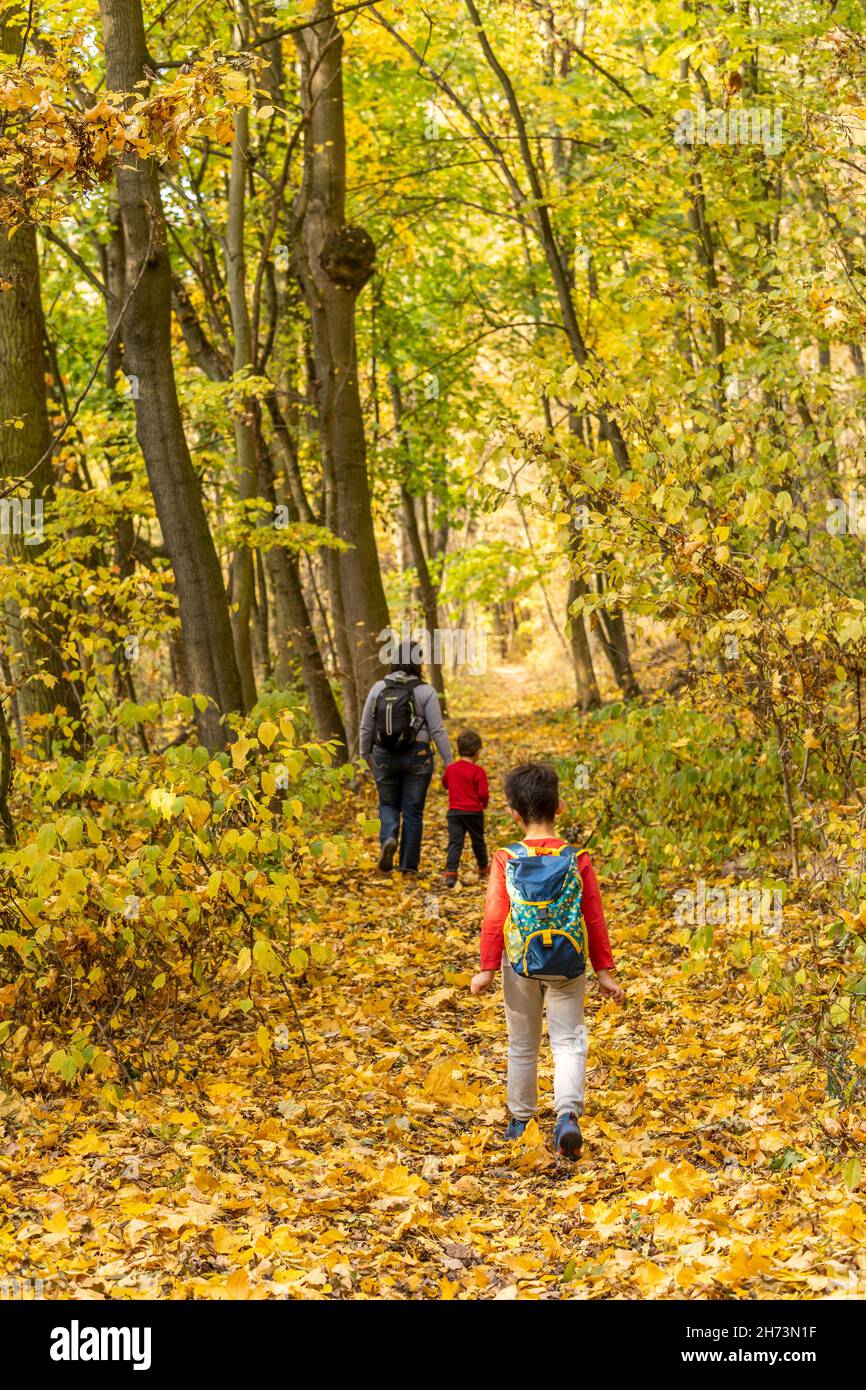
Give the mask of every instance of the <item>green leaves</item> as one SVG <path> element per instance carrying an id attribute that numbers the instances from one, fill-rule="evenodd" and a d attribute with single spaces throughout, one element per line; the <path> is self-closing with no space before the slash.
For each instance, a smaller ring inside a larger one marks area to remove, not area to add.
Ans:
<path id="1" fill-rule="evenodd" d="M 68 1084 L 74 1081 L 78 1075 L 91 1065 L 96 1055 L 96 1048 L 84 1039 L 75 1039 L 68 1050 L 60 1049 L 55 1050 L 51 1055 L 48 1062 L 48 1070 L 55 1073 Z"/>

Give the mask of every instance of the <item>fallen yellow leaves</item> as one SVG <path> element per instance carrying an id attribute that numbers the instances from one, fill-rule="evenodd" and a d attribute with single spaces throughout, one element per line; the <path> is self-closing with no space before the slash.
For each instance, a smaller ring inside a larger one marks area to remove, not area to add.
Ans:
<path id="1" fill-rule="evenodd" d="M 805 1297 L 866 1293 L 866 1206 L 842 1175 L 866 1135 L 866 1117 L 827 1100 L 824 1079 L 807 1064 L 786 1060 L 777 1018 L 720 951 L 697 970 L 677 948 L 666 918 L 619 895 L 601 865 L 609 919 L 630 992 L 623 1011 L 602 1005 L 589 987 L 590 1054 L 585 1157 L 570 1167 L 551 1153 L 550 1076 L 542 1068 L 540 1117 L 512 1147 L 503 1144 L 506 1037 L 499 999 L 474 1002 L 464 986 L 476 953 L 481 887 L 438 894 L 434 877 L 408 888 L 360 870 L 334 881 L 322 931 L 335 955 L 331 973 L 297 992 L 316 1074 L 310 1077 L 282 996 L 233 1035 L 200 1025 L 198 1073 L 159 1095 L 146 1090 L 113 1113 L 101 1108 L 87 1081 L 61 1101 L 20 1094 L 2 1102 L 0 1266 L 11 1274 L 43 1278 L 47 1297 L 194 1297 L 220 1299 L 435 1298 L 439 1299 Z M 521 730 L 507 719 L 492 742 L 503 765 L 520 749 Z M 554 751 L 564 729 L 553 723 L 538 735 Z M 431 820 L 442 810 L 434 791 Z M 279 1022 L 290 1039 L 277 1045 Z"/>

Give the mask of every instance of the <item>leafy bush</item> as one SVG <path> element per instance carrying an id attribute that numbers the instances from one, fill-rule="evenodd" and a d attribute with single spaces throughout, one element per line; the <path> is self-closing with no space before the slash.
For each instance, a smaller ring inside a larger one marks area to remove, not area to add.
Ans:
<path id="1" fill-rule="evenodd" d="M 26 784 L 31 813 L 14 846 L 0 853 L 0 1039 L 5 1065 L 44 1081 L 54 1074 L 68 1083 L 89 1067 L 109 1083 L 135 1084 L 142 1077 L 159 1084 L 182 1073 L 184 1036 L 193 1014 L 211 1020 L 252 1015 L 261 1020 L 257 1041 L 267 1059 L 273 1042 L 257 992 L 289 989 L 290 980 L 327 963 L 327 952 L 309 937 L 305 915 L 328 890 L 322 876 L 339 870 L 352 853 L 348 839 L 324 830 L 321 817 L 341 797 L 351 769 L 334 767 L 329 746 L 298 742 L 291 710 L 260 720 L 238 721 L 231 749 L 212 756 L 201 746 L 180 746 L 151 757 L 119 749 L 101 749 L 79 763 L 64 757 L 49 765 L 22 754 L 15 782 Z"/>
<path id="2" fill-rule="evenodd" d="M 659 899 L 659 871 L 687 866 L 703 866 L 741 857 L 745 869 L 787 834 L 780 791 L 778 757 L 775 746 L 740 724 L 727 723 L 699 709 L 670 701 L 639 705 L 612 704 L 577 722 L 575 755 L 558 763 L 574 841 L 595 845 L 603 854 L 607 872 L 631 875 L 633 891 L 649 902 Z"/>

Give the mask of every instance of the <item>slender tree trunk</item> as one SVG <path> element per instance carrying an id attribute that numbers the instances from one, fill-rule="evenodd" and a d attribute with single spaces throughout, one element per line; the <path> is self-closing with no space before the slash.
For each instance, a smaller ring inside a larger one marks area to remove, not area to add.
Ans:
<path id="1" fill-rule="evenodd" d="M 127 154 L 117 173 L 117 191 L 125 244 L 127 306 L 123 323 L 125 362 L 135 381 L 137 434 L 176 583 L 184 644 L 193 692 L 207 695 L 212 702 L 198 720 L 201 737 L 209 747 L 219 747 L 226 739 L 221 717 L 244 707 L 243 692 L 236 658 L 224 581 L 206 516 L 200 482 L 193 467 L 178 402 L 171 351 L 171 273 L 156 164 Z M 109 90 L 140 97 L 150 70 L 140 0 L 100 0 Z"/>
<path id="2" fill-rule="evenodd" d="M 692 157 L 691 193 L 688 211 L 688 224 L 694 236 L 699 260 L 704 272 L 707 295 L 711 360 L 710 365 L 715 375 L 713 391 L 715 410 L 718 417 L 723 418 L 725 411 L 725 378 L 724 355 L 726 344 L 726 324 L 721 312 L 719 284 L 716 262 L 715 236 L 707 213 L 702 177 L 698 163 L 698 156 L 695 152 Z"/>
<path id="3" fill-rule="evenodd" d="M 492 623 L 493 633 L 496 643 L 499 657 L 502 662 L 507 661 L 509 657 L 509 636 L 503 615 L 503 605 L 497 601 L 492 606 Z"/>
<path id="4" fill-rule="evenodd" d="M 338 745 L 338 761 L 345 761 L 347 756 L 347 735 L 329 682 L 304 595 L 297 558 L 288 548 L 279 546 L 267 550 L 267 560 L 280 614 L 280 623 L 277 641 L 280 670 L 288 672 L 291 655 L 297 657 L 305 690 L 318 736 L 323 741 L 336 740 Z M 276 508 L 277 502 L 273 463 L 267 442 L 260 436 L 259 447 L 262 495 Z"/>
<path id="5" fill-rule="evenodd" d="M 627 699 L 638 697 L 641 692 L 631 666 L 629 646 L 622 613 L 601 607 L 597 612 L 599 623 L 599 634 L 605 654 L 610 664 L 614 678 Z M 602 575 L 595 575 L 599 593 L 604 592 L 604 579 Z"/>
<path id="6" fill-rule="evenodd" d="M 8 557 L 23 567 L 40 553 L 42 528 L 53 499 L 51 436 L 46 385 L 45 330 L 35 226 L 24 221 L 10 235 L 8 226 L 0 222 L 0 484 L 4 523 L 0 543 Z M 16 687 L 15 704 L 20 717 L 64 706 L 72 716 L 79 714 L 81 695 L 65 673 L 62 626 L 35 598 L 28 606 L 34 617 L 24 617 L 16 602 L 7 603 L 4 614 L 8 632 L 9 670 Z M 5 16 L 0 15 L 0 52 L 11 55 L 20 51 L 21 31 L 2 22 Z"/>
<path id="7" fill-rule="evenodd" d="M 236 113 L 229 179 L 228 208 L 225 244 L 226 278 L 232 326 L 233 348 L 233 372 L 238 373 L 253 367 L 254 351 L 246 287 L 245 232 L 245 199 L 249 152 L 249 110 L 241 107 Z M 253 708 L 257 695 L 252 653 L 251 624 L 254 595 L 254 574 L 253 553 L 247 545 L 241 545 L 233 556 L 231 576 L 232 610 L 231 616 L 234 644 L 246 708 Z M 236 405 L 233 421 L 240 502 L 245 503 L 255 498 L 257 491 L 256 438 L 251 401 L 243 400 Z M 238 48 L 243 44 L 243 34 L 237 29 L 234 37 Z M 246 511 L 244 520 L 252 519 Z"/>
<path id="8" fill-rule="evenodd" d="M 109 235 L 102 254 L 102 265 L 106 296 L 106 315 L 110 344 L 105 358 L 106 380 L 109 389 L 113 394 L 118 388 L 118 376 L 123 366 L 122 337 L 115 333 L 125 293 L 125 254 L 122 223 L 116 197 L 113 193 L 109 199 L 108 217 Z M 134 569 L 133 553 L 135 533 L 132 517 L 122 514 L 115 522 L 114 561 L 121 577 L 128 577 Z M 111 462 L 111 486 L 122 492 L 129 483 L 129 473 L 124 469 L 119 469 Z"/>
<path id="9" fill-rule="evenodd" d="M 100 254 L 105 290 L 106 318 L 110 344 L 105 359 L 106 381 L 109 391 L 115 394 L 123 364 L 122 339 L 115 332 L 123 303 L 125 280 L 125 255 L 122 224 L 116 196 L 110 195 L 108 212 L 109 232 L 107 243 L 100 243 Z M 113 555 L 115 570 L 121 580 L 129 579 L 135 568 L 135 530 L 131 516 L 122 513 L 115 519 Z M 116 685 L 119 694 L 136 704 L 137 698 L 130 657 L 124 643 L 119 643 L 114 657 Z M 128 468 L 115 464 L 114 449 L 109 449 L 111 488 L 121 495 L 129 485 L 130 477 Z M 144 727 L 139 723 L 137 730 L 139 741 L 145 754 L 150 751 Z M 120 621 L 120 613 L 115 608 L 115 620 Z"/>
<path id="10" fill-rule="evenodd" d="M 287 485 L 300 521 L 309 524 L 321 523 L 322 519 L 314 513 L 305 489 L 299 466 L 296 444 L 288 423 L 280 408 L 274 390 L 267 395 L 265 403 L 271 419 L 275 450 L 285 470 Z"/>
<path id="11" fill-rule="evenodd" d="M 44 517 L 52 495 L 50 436 L 45 379 L 44 325 L 35 227 L 25 223 L 10 237 L 5 226 L 0 223 L 0 282 L 9 288 L 0 288 L 0 476 L 3 486 L 3 534 L 0 538 L 8 560 L 25 566 L 37 548 L 39 516 Z M 12 671 L 23 716 L 58 704 L 58 696 L 36 677 L 40 669 L 49 671 L 58 664 L 36 626 L 24 622 L 18 603 L 8 602 L 5 614 L 8 628 Z"/>
<path id="12" fill-rule="evenodd" d="M 607 629 L 609 648 L 609 656 L 616 679 L 627 699 L 634 698 L 642 694 L 631 665 L 630 649 L 623 612 L 605 610 L 605 618 Z"/>
<path id="13" fill-rule="evenodd" d="M 255 657 L 260 667 L 264 680 L 269 680 L 273 674 L 270 639 L 271 623 L 270 598 L 268 590 L 266 568 L 260 551 L 256 550 L 254 556 L 256 591 L 256 598 L 253 609 Z"/>
<path id="14" fill-rule="evenodd" d="M 412 562 L 418 579 L 418 586 L 431 655 L 429 663 L 430 679 L 440 698 L 440 704 L 444 713 L 446 709 L 446 699 L 444 675 L 441 661 L 434 659 L 434 654 L 439 648 L 435 636 L 440 627 L 438 596 L 429 571 L 419 528 L 414 498 L 404 486 L 401 490 L 401 508 L 405 531 L 411 553 Z"/>
<path id="15" fill-rule="evenodd" d="M 0 417 L 2 473 L 4 477 L 20 478 L 29 493 L 40 498 L 51 487 L 50 435 L 45 377 L 45 324 L 42 306 L 36 232 L 32 224 L 24 221 L 9 236 L 7 224 L 0 222 L 0 274 L 4 283 L 0 296 L 0 399 L 3 413 Z M 19 31 L 0 24 L 0 52 L 9 55 L 17 52 L 20 41 Z"/>
<path id="16" fill-rule="evenodd" d="M 318 0 L 311 24 L 296 35 L 302 70 L 302 108 L 306 120 L 304 178 L 297 203 L 298 233 L 295 239 L 296 265 L 311 318 L 323 470 L 336 532 L 350 546 L 328 567 L 336 629 L 343 627 L 341 665 L 348 655 L 356 710 L 370 684 L 381 674 L 379 635 L 389 624 L 373 525 L 364 428 L 358 380 L 355 333 L 355 302 L 372 272 L 376 249 L 366 231 L 345 224 L 346 156 L 342 76 L 342 38 L 329 0 Z M 335 571 L 339 578 L 339 595 L 333 591 Z M 346 704 L 347 725 L 352 722 L 350 703 Z"/>
<path id="17" fill-rule="evenodd" d="M 567 602 L 567 619 L 578 705 L 583 714 L 600 707 L 601 701 L 593 665 L 583 612 L 572 614 L 572 607 L 579 597 L 588 591 L 585 579 L 572 576 L 569 582 Z"/>
<path id="18" fill-rule="evenodd" d="M 431 652 L 430 669 L 431 682 L 439 695 L 443 711 L 445 707 L 445 684 L 441 661 L 434 660 L 432 655 L 437 650 L 436 633 L 440 626 L 437 590 L 432 581 L 418 522 L 415 500 L 404 481 L 401 485 L 401 509 L 402 531 L 408 543 L 412 564 L 416 573 L 425 625 Z M 409 471 L 409 443 L 404 421 L 402 395 L 394 367 L 389 370 L 388 378 L 395 423 L 403 454 L 406 475 Z"/>
<path id="19" fill-rule="evenodd" d="M 14 823 L 8 803 L 12 781 L 12 755 L 10 734 L 2 699 L 0 699 L 0 825 L 2 825 L 5 842 L 8 846 L 14 845 L 16 836 Z"/>

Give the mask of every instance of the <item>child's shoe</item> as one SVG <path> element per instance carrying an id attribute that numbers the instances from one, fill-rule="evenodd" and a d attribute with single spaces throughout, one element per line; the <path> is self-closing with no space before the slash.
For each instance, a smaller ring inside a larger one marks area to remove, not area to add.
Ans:
<path id="1" fill-rule="evenodd" d="M 571 1159 L 579 1159 L 582 1149 L 582 1136 L 576 1116 L 572 1111 L 558 1117 L 554 1132 L 554 1147 L 557 1153 Z"/>
<path id="2" fill-rule="evenodd" d="M 442 876 L 443 886 L 450 888 L 456 888 L 458 876 L 456 872 L 445 871 Z"/>
<path id="3" fill-rule="evenodd" d="M 507 1141 L 512 1141 L 521 1137 L 527 1127 L 528 1121 L 523 1121 L 512 1117 L 509 1122 L 504 1136 Z"/>
<path id="4" fill-rule="evenodd" d="M 397 847 L 397 840 L 392 836 L 385 841 L 382 845 L 378 867 L 382 872 L 391 872 L 393 868 L 393 862 Z"/>

